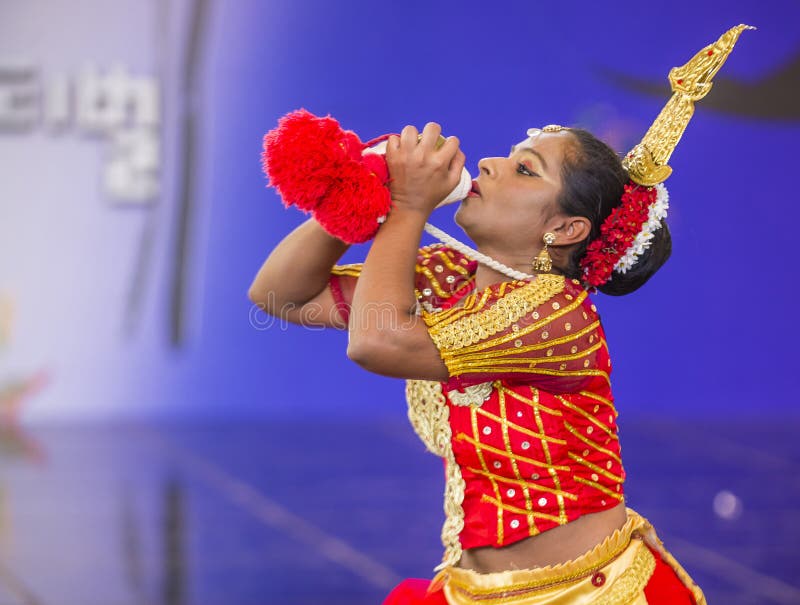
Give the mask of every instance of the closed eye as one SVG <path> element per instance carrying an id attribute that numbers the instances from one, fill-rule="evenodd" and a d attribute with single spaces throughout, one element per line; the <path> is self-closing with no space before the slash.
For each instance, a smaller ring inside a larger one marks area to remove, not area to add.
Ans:
<path id="1" fill-rule="evenodd" d="M 539 177 L 539 174 L 531 170 L 528 166 L 521 162 L 517 162 L 517 173 L 522 174 L 528 176 L 532 176 Z"/>

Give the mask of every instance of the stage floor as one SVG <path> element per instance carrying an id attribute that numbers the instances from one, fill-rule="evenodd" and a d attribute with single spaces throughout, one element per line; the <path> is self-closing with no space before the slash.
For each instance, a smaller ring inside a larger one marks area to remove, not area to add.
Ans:
<path id="1" fill-rule="evenodd" d="M 441 555 L 442 463 L 424 450 L 405 421 L 379 423 L 320 422 L 48 428 L 20 432 L 7 429 L 0 434 L 0 605 L 135 605 L 377 604 L 402 577 L 430 577 Z M 704 589 L 711 604 L 759 605 L 800 603 L 800 424 L 799 420 L 682 424 L 676 421 L 653 419 L 620 423 L 628 505 L 651 520 L 665 543 Z"/>

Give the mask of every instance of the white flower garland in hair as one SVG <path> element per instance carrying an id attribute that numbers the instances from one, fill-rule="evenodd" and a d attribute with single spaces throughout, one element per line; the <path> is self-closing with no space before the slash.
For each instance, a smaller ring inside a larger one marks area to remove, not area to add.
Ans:
<path id="1" fill-rule="evenodd" d="M 655 186 L 657 190 L 656 201 L 649 207 L 648 219 L 644 224 L 632 243 L 623 255 L 614 266 L 614 272 L 624 274 L 635 265 L 641 255 L 651 246 L 654 233 L 661 228 L 669 207 L 669 195 L 665 186 L 660 183 Z"/>

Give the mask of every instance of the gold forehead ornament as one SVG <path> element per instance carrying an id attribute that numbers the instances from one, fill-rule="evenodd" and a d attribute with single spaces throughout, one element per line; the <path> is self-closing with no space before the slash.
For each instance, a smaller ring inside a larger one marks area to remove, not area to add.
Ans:
<path id="1" fill-rule="evenodd" d="M 529 137 L 538 135 L 542 133 L 554 133 L 569 130 L 569 128 L 554 124 L 550 124 L 545 126 L 541 128 L 529 128 L 526 133 Z"/>

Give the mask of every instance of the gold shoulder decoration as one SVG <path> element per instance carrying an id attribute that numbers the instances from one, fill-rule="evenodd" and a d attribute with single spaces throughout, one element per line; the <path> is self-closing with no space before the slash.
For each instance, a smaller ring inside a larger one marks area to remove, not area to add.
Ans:
<path id="1" fill-rule="evenodd" d="M 444 320 L 440 321 L 436 314 L 423 314 L 423 318 L 428 326 L 430 335 L 440 352 L 451 351 L 475 344 L 504 330 L 537 307 L 564 290 L 566 278 L 557 275 L 544 274 L 536 276 L 533 281 L 509 292 L 485 310 L 482 305 L 473 310 L 468 310 L 461 314 L 448 315 Z"/>
<path id="2" fill-rule="evenodd" d="M 699 51 L 694 57 L 683 66 L 673 68 L 668 76 L 673 94 L 640 143 L 633 148 L 623 160 L 623 164 L 628 171 L 632 181 L 645 186 L 653 186 L 666 180 L 672 171 L 667 162 L 682 136 L 688 123 L 694 113 L 694 103 L 704 97 L 711 89 L 713 79 L 732 51 L 743 30 L 756 28 L 742 24 L 730 29 L 715 42 Z"/>
<path id="3" fill-rule="evenodd" d="M 409 380 L 406 383 L 406 395 L 408 407 L 408 416 L 414 429 L 429 451 L 443 457 L 446 463 L 446 478 L 444 500 L 445 521 L 441 533 L 441 537 L 445 550 L 442 562 L 436 570 L 457 564 L 461 557 L 462 549 L 458 537 L 464 526 L 464 513 L 462 505 L 465 491 L 465 484 L 452 449 L 452 432 L 449 422 L 449 412 L 440 382 Z"/>

